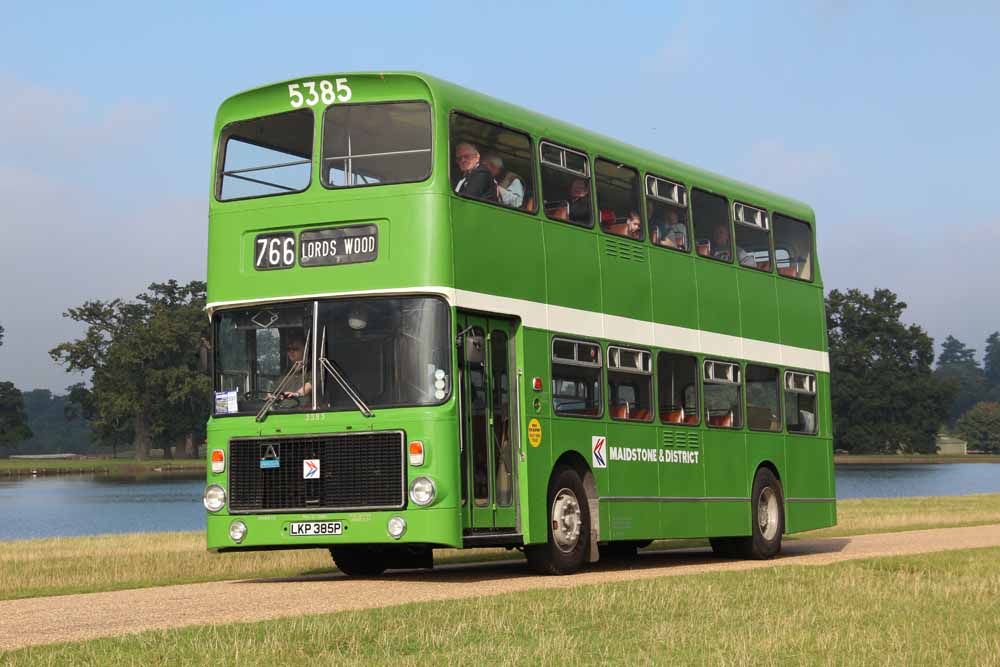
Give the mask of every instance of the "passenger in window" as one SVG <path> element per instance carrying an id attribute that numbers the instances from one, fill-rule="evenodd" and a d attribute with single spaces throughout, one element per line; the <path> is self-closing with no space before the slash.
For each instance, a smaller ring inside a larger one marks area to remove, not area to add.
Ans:
<path id="1" fill-rule="evenodd" d="M 293 365 L 304 361 L 305 347 L 305 335 L 297 331 L 294 331 L 289 333 L 286 343 L 286 351 L 289 362 Z M 303 382 L 298 389 L 291 391 L 283 391 L 278 398 L 282 399 L 293 398 L 303 398 L 311 395 L 312 391 L 311 374 L 308 370 L 304 370 L 303 373 L 295 373 L 292 380 L 302 378 Z"/>
<path id="2" fill-rule="evenodd" d="M 495 183 L 497 192 L 497 200 L 503 205 L 510 208 L 521 208 L 524 201 L 525 189 L 523 179 L 515 173 L 505 168 L 503 160 L 498 154 L 488 154 L 482 161 L 486 168 L 490 173 Z"/>
<path id="3" fill-rule="evenodd" d="M 476 146 L 467 142 L 461 142 L 456 147 L 456 162 L 462 174 L 462 178 L 456 183 L 455 192 L 463 196 L 493 202 L 497 202 L 497 189 L 490 171 L 480 163 L 480 154 Z"/>
<path id="4" fill-rule="evenodd" d="M 688 243 L 687 238 L 687 227 L 681 219 L 680 210 L 673 206 L 658 204 L 653 210 L 650 225 L 651 239 L 653 243 L 661 246 L 674 248 L 686 251 Z"/>
<path id="5" fill-rule="evenodd" d="M 627 237 L 634 239 L 641 239 L 641 219 L 639 214 L 637 211 L 631 210 L 627 216 L 625 232 Z"/>
<path id="6" fill-rule="evenodd" d="M 591 202 L 588 182 L 582 178 L 576 178 L 571 182 L 569 193 L 569 208 L 568 210 L 569 220 L 576 223 L 589 224 L 592 222 L 592 215 Z"/>
<path id="7" fill-rule="evenodd" d="M 728 225 L 719 225 L 714 230 L 709 253 L 710 257 L 724 261 L 731 261 L 732 257 L 729 228 Z M 756 268 L 757 264 L 754 256 L 737 245 L 736 250 L 738 262 L 742 265 Z"/>

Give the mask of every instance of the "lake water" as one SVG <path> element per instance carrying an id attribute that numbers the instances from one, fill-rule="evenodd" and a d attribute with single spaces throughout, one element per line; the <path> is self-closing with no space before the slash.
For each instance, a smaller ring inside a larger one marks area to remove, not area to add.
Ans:
<path id="1" fill-rule="evenodd" d="M 201 503 L 204 477 L 152 477 L 139 480 L 80 475 L 72 476 L 0 478 L 0 540 L 116 533 L 201 530 L 205 527 L 205 511 Z M 1000 493 L 1000 464 L 973 463 L 969 464 L 937 464 L 837 466 L 837 498 L 895 497 L 939 495 L 962 495 L 976 493 Z"/>

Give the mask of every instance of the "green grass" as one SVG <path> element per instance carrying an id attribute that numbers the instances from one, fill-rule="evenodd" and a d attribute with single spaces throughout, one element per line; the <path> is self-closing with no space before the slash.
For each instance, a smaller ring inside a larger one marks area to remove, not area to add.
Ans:
<path id="1" fill-rule="evenodd" d="M 300 550 L 217 554 L 206 551 L 204 532 L 184 532 L 41 539 L 0 542 L 0 600 L 232 579 L 289 576 L 335 571 L 327 550 Z M 930 528 L 1000 523 L 1000 494 L 948 497 L 846 500 L 838 503 L 839 526 L 800 534 L 792 538 L 826 537 Z M 475 549 L 471 550 L 440 550 L 434 555 L 437 563 L 520 558 L 519 552 L 500 549 Z M 669 540 L 654 543 L 649 549 L 664 549 L 707 544 L 704 540 Z"/>
<path id="2" fill-rule="evenodd" d="M 877 664 L 1000 664 L 1000 548 L 846 562 L 827 566 L 788 566 L 740 572 L 721 572 L 576 587 L 249 623 L 148 632 L 121 637 L 24 649 L 1 656 L 5 665 L 120 664 L 154 665 L 305 664 L 423 665 L 436 664 L 503 665 L 528 664 L 703 664 L 707 665 L 802 664 L 872 665 Z"/>

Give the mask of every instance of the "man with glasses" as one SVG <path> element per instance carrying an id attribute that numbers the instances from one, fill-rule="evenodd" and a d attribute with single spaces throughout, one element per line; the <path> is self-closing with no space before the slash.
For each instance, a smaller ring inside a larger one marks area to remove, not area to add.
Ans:
<path id="1" fill-rule="evenodd" d="M 497 195 L 496 186 L 490 171 L 480 163 L 480 154 L 476 146 L 467 142 L 460 142 L 455 149 L 456 161 L 462 176 L 455 186 L 455 192 L 463 196 L 491 202 L 497 202 Z"/>

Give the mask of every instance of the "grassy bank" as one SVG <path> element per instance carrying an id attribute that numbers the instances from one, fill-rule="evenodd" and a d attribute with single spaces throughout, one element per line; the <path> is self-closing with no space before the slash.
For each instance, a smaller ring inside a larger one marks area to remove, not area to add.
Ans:
<path id="1" fill-rule="evenodd" d="M 117 459 L 87 458 L 85 459 L 0 459 L 0 476 L 75 474 L 95 473 L 100 474 L 120 474 L 125 475 L 158 472 L 180 472 L 205 473 L 206 465 L 204 459 L 152 459 L 141 461 L 133 459 Z"/>
<path id="2" fill-rule="evenodd" d="M 430 664 L 795 664 L 1000 664 L 1000 635 L 995 624 L 1000 610 L 1000 548 L 846 562 L 825 567 L 800 566 L 694 575 L 551 590 L 251 623 L 148 632 L 124 637 L 26 649 L 4 655 L 5 665 L 110 664 L 124 660 L 142 665 L 305 664 L 425 665 Z"/>
<path id="3" fill-rule="evenodd" d="M 964 456 L 938 455 L 835 455 L 834 462 L 838 465 L 865 465 L 920 464 L 963 463 L 1000 463 L 1000 455 L 982 454 L 972 454 Z"/>
<path id="4" fill-rule="evenodd" d="M 228 579 L 284 576 L 333 571 L 332 561 L 326 550 L 309 550 L 216 554 L 205 551 L 204 535 L 201 531 L 46 539 L 0 542 L 0 600 Z M 838 504 L 840 525 L 833 528 L 801 534 L 805 537 L 846 535 L 941 527 L 1000 523 L 1000 494 L 954 497 L 845 500 Z M 438 563 L 503 558 L 519 558 L 521 554 L 500 549 L 479 549 L 467 551 L 440 550 L 435 557 Z M 689 541 L 680 542 L 657 542 L 649 548 L 658 549 L 705 543 Z"/>

